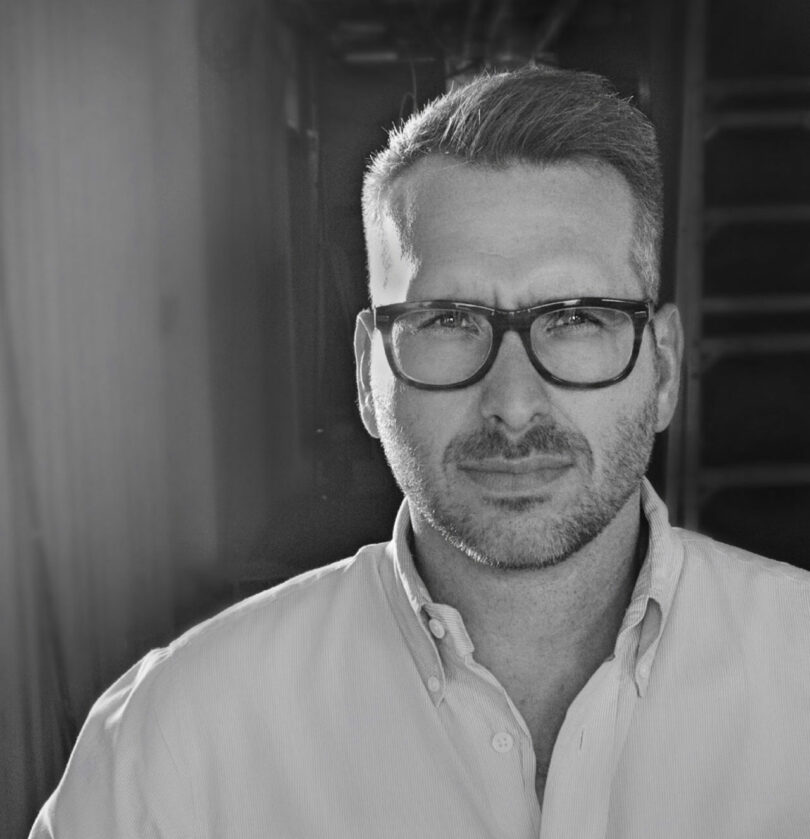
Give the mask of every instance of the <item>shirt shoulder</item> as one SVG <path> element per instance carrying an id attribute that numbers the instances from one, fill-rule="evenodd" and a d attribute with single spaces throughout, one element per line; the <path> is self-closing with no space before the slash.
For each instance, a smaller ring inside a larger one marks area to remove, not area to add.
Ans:
<path id="1" fill-rule="evenodd" d="M 187 631 L 168 646 L 150 651 L 105 691 L 90 710 L 59 786 L 41 811 L 30 839 L 45 839 L 59 834 L 93 839 L 110 836 L 129 837 L 153 835 L 187 837 L 207 835 L 197 820 L 205 793 L 204 774 L 208 765 L 226 764 L 239 743 L 245 751 L 269 719 L 292 721 L 304 695 L 328 696 L 317 684 L 351 646 L 349 635 L 364 609 L 385 620 L 384 591 L 378 570 L 386 555 L 385 544 L 367 546 L 352 557 L 302 574 L 239 602 Z"/>
<path id="2" fill-rule="evenodd" d="M 771 579 L 773 584 L 780 584 L 810 591 L 810 571 L 804 569 L 786 562 L 773 559 L 721 542 L 702 534 L 676 527 L 672 529 L 684 547 L 684 560 L 692 564 L 701 563 L 705 570 L 710 570 L 718 575 L 749 580 L 758 578 Z"/>
<path id="3" fill-rule="evenodd" d="M 773 649 L 787 652 L 791 649 L 801 656 L 810 651 L 810 572 L 788 563 L 771 559 L 690 531 L 674 529 L 683 547 L 684 561 L 676 601 L 680 600 L 681 611 L 704 623 L 713 624 L 724 629 L 722 634 L 740 640 L 759 638 L 773 644 Z"/>
<path id="4" fill-rule="evenodd" d="M 165 709 L 167 719 L 176 708 L 215 707 L 218 698 L 234 707 L 244 700 L 250 685 L 262 685 L 268 698 L 283 691 L 280 676 L 288 680 L 305 664 L 311 667 L 320 659 L 334 655 L 333 646 L 345 646 L 346 636 L 357 625 L 359 613 L 385 614 L 385 593 L 379 569 L 386 556 L 385 543 L 362 547 L 354 556 L 308 571 L 238 602 L 188 630 L 167 646 L 150 651 L 100 697 L 89 716 L 98 715 L 113 698 L 137 708 L 142 703 L 150 713 Z M 137 703 L 136 694 L 144 698 Z"/>
<path id="5" fill-rule="evenodd" d="M 355 555 L 300 574 L 236 603 L 188 630 L 165 648 L 161 666 L 183 671 L 200 667 L 228 666 L 228 662 L 264 661 L 269 664 L 293 649 L 296 655 L 310 655 L 312 645 L 321 645 L 338 629 L 364 609 L 378 609 L 385 596 L 379 569 L 386 558 L 386 543 L 364 546 Z"/>

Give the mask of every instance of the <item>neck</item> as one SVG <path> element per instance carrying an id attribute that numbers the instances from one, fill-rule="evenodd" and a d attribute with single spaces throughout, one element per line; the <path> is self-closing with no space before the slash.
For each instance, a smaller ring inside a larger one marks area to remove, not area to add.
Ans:
<path id="1" fill-rule="evenodd" d="M 476 650 L 475 659 L 491 669 L 494 661 L 524 661 L 534 669 L 539 661 L 548 667 L 593 669 L 611 652 L 631 595 L 640 564 L 637 559 L 640 521 L 640 497 L 637 491 L 605 530 L 585 547 L 558 564 L 547 568 L 512 570 L 483 565 L 447 543 L 425 520 L 413 514 L 416 565 L 433 599 L 458 609 Z"/>

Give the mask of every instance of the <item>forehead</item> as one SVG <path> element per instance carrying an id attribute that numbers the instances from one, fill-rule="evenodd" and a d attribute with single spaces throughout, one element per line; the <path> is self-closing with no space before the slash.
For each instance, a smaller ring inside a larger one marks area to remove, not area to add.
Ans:
<path id="1" fill-rule="evenodd" d="M 409 300 L 448 297 L 514 308 L 554 298 L 592 295 L 639 298 L 642 290 L 630 260 L 636 206 L 626 180 L 612 168 L 595 164 L 515 165 L 498 169 L 473 166 L 451 159 L 427 158 L 394 183 L 380 223 L 369 237 L 369 267 L 375 305 Z"/>

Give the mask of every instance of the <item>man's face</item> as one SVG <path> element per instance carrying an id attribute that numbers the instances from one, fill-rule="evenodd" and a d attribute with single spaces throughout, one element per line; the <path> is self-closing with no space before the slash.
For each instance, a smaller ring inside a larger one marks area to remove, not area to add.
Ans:
<path id="1" fill-rule="evenodd" d="M 679 322 L 671 309 L 656 316 L 657 349 L 650 328 L 646 329 L 638 361 L 628 379 L 601 389 L 573 390 L 550 384 L 538 375 L 516 333 L 506 333 L 493 367 L 480 382 L 455 391 L 419 391 L 395 378 L 385 357 L 380 336 L 358 323 L 356 345 L 361 412 L 368 431 L 380 438 L 394 475 L 416 514 L 467 556 L 487 564 L 513 568 L 542 567 L 560 562 L 596 537 L 636 492 L 648 462 L 655 432 L 667 426 L 675 406 L 679 357 Z M 542 168 L 519 165 L 500 170 L 475 168 L 453 161 L 426 159 L 397 184 L 388 218 L 368 244 L 374 304 L 449 299 L 508 309 L 524 308 L 553 300 L 588 296 L 643 299 L 645 294 L 630 262 L 635 205 L 625 180 L 611 169 L 569 164 Z"/>

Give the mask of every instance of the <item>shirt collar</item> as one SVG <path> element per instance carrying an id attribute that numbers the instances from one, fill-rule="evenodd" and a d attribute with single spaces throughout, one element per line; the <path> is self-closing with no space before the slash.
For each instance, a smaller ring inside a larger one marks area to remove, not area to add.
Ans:
<path id="1" fill-rule="evenodd" d="M 632 656 L 633 676 L 639 696 L 645 696 L 655 655 L 669 616 L 683 562 L 683 549 L 669 523 L 667 508 L 648 481 L 644 478 L 641 488 L 641 505 L 649 530 L 647 551 L 636 581 L 617 639 L 615 651 L 617 656 L 628 643 L 633 645 Z"/>
<path id="2" fill-rule="evenodd" d="M 393 533 L 394 561 L 397 574 L 408 600 L 415 614 L 420 615 L 422 608 L 432 601 L 425 585 L 416 569 L 411 548 L 411 541 L 412 528 L 408 503 L 405 499 L 401 505 L 396 518 Z"/>
<path id="3" fill-rule="evenodd" d="M 620 657 L 630 644 L 633 648 L 630 660 L 638 695 L 645 695 L 654 658 L 669 615 L 683 562 L 683 550 L 669 523 L 667 508 L 648 481 L 644 479 L 641 486 L 641 504 L 649 529 L 648 546 L 616 642 L 614 654 Z M 396 518 L 392 540 L 388 547 L 400 591 L 404 593 L 411 617 L 416 616 L 419 629 L 417 637 L 411 639 L 418 647 L 417 663 L 424 678 L 428 678 L 424 664 L 435 677 L 438 659 L 432 639 L 424 624 L 423 615 L 425 607 L 434 603 L 415 566 L 410 545 L 411 525 L 408 502 L 404 499 Z M 424 646 L 425 642 L 433 649 L 433 655 L 427 655 Z M 442 693 L 444 676 L 442 672 Z"/>
<path id="4" fill-rule="evenodd" d="M 436 706 L 444 697 L 446 677 L 440 654 L 426 626 L 422 616 L 424 606 L 432 601 L 426 588 L 415 567 L 409 541 L 412 530 L 408 504 L 405 499 L 400 507 L 394 524 L 393 537 L 386 547 L 387 562 L 383 566 L 384 587 L 390 603 L 427 693 Z"/>

